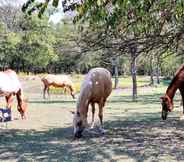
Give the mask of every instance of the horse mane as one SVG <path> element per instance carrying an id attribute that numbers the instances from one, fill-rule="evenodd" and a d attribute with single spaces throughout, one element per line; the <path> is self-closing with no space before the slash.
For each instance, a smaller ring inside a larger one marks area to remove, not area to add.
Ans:
<path id="1" fill-rule="evenodd" d="M 182 71 L 184 70 L 184 63 L 183 66 L 182 64 L 176 72 L 175 75 L 177 75 Z"/>
<path id="2" fill-rule="evenodd" d="M 178 79 L 179 76 L 182 71 L 184 71 L 184 65 L 182 65 L 182 67 L 181 65 L 177 71 L 176 71 L 175 75 L 171 81 L 171 82 L 168 87 L 169 90 L 175 83 Z"/>

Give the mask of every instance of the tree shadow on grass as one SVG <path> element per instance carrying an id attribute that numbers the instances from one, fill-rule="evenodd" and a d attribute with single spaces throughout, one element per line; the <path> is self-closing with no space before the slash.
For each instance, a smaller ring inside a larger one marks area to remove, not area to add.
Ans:
<path id="1" fill-rule="evenodd" d="M 26 130 L 21 130 L 15 129 L 9 130 L 1 129 L 0 140 L 0 161 L 10 160 L 23 161 L 63 161 L 105 161 L 103 160 L 112 161 L 116 161 L 120 160 L 127 161 L 132 160 L 137 162 L 150 161 L 172 161 L 170 160 L 180 161 L 184 161 L 184 122 L 180 121 L 174 117 L 170 117 L 165 121 L 160 120 L 160 113 L 143 113 L 143 114 L 128 116 L 123 118 L 119 117 L 115 117 L 111 120 L 105 122 L 105 128 L 107 129 L 107 133 L 103 136 L 85 131 L 83 139 L 73 140 L 72 131 L 72 127 L 60 128 L 52 128 L 46 131 Z"/>
<path id="2" fill-rule="evenodd" d="M 106 146 L 110 145 L 114 145 L 118 146 L 112 150 L 120 155 L 125 155 L 132 158 L 138 162 L 142 162 L 146 160 L 151 161 L 159 161 L 161 160 L 166 161 L 170 160 L 179 161 L 184 161 L 184 136 L 183 132 L 184 128 L 184 123 L 178 119 L 174 117 L 170 117 L 165 121 L 160 120 L 160 113 L 146 113 L 137 117 L 135 115 L 132 117 L 128 117 L 123 120 L 120 118 L 115 121 L 111 122 L 106 122 L 106 126 L 109 131 L 108 135 L 109 139 L 106 143 Z"/>
<path id="3" fill-rule="evenodd" d="M 163 94 L 154 94 L 152 95 L 139 95 L 136 101 L 137 102 L 146 104 L 151 103 L 160 103 L 160 96 Z M 74 105 L 76 101 L 74 100 L 29 100 L 29 103 L 40 104 L 45 104 L 62 103 L 74 103 Z M 108 102 L 111 103 L 119 103 L 123 102 L 128 103 L 133 103 L 132 98 L 132 96 L 111 96 L 113 97 L 109 98 Z"/>
<path id="4" fill-rule="evenodd" d="M 132 96 L 112 96 L 110 100 L 107 102 L 112 103 L 120 103 L 118 102 L 123 103 L 121 102 L 130 103 L 134 103 L 138 102 L 140 104 L 148 104 L 152 103 L 150 104 L 157 103 L 155 104 L 161 103 L 160 97 L 164 95 L 160 93 L 156 93 L 158 94 L 142 95 L 138 95 L 138 99 L 137 97 L 136 101 L 132 101 Z M 181 100 L 182 99 L 178 98 L 178 93 L 177 95 L 177 99 L 174 99 L 174 103 L 175 101 L 177 102 Z"/>

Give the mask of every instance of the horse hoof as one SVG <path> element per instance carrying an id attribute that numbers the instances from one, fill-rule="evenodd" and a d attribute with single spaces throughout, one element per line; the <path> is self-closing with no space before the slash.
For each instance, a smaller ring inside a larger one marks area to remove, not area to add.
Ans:
<path id="1" fill-rule="evenodd" d="M 90 130 L 94 129 L 94 126 L 92 126 L 91 125 Z"/>
<path id="2" fill-rule="evenodd" d="M 99 129 L 99 130 L 102 135 L 104 135 L 106 131 L 102 128 Z"/>
<path id="3" fill-rule="evenodd" d="M 94 126 L 96 125 L 92 124 L 91 123 L 90 129 L 94 129 Z"/>

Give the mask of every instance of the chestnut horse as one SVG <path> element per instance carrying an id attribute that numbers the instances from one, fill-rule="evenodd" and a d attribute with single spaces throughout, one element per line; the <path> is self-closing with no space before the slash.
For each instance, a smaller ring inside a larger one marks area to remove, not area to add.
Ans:
<path id="1" fill-rule="evenodd" d="M 171 82 L 166 91 L 166 94 L 164 96 L 160 97 L 162 105 L 162 119 L 165 120 L 167 119 L 167 114 L 173 110 L 173 98 L 175 94 L 177 89 L 179 89 L 180 93 L 182 97 L 183 109 L 183 116 L 184 114 L 184 65 L 179 68 Z"/>
<path id="2" fill-rule="evenodd" d="M 45 96 L 46 90 L 49 97 L 50 95 L 49 90 L 50 86 L 64 88 L 64 92 L 66 92 L 66 89 L 69 89 L 70 93 L 73 98 L 75 98 L 74 91 L 74 87 L 72 82 L 67 75 L 58 75 L 48 74 L 48 75 L 42 78 L 41 81 L 43 82 L 44 86 L 43 92 L 43 96 L 44 100 L 46 98 Z"/>
<path id="3" fill-rule="evenodd" d="M 91 127 L 95 126 L 94 125 L 95 104 L 96 102 L 99 106 L 99 110 L 98 114 L 100 121 L 100 129 L 101 133 L 104 133 L 103 126 L 103 109 L 108 96 L 111 94 L 112 88 L 111 74 L 110 73 L 107 69 L 101 68 L 94 68 L 89 71 L 84 80 L 81 87 L 79 98 L 78 98 L 76 111 L 74 117 L 73 123 L 74 129 L 74 136 L 78 138 L 82 136 L 83 129 L 84 130 L 87 125 L 87 117 L 89 105 L 90 103 L 92 107 L 92 122 Z"/>
<path id="4" fill-rule="evenodd" d="M 12 108 L 13 100 L 13 96 L 17 95 L 16 96 L 17 102 L 17 109 L 21 115 L 22 119 L 26 119 L 25 112 L 27 108 L 27 104 L 24 99 L 23 96 L 23 94 L 21 84 L 15 71 L 9 69 L 3 72 L 0 72 L 0 96 L 4 96 L 6 100 L 7 104 L 7 108 Z"/>

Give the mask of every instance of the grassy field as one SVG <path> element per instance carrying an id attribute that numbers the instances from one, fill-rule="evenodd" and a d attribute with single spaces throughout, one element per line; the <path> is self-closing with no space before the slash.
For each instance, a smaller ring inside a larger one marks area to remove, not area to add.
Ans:
<path id="1" fill-rule="evenodd" d="M 152 87 L 148 86 L 149 82 L 149 77 L 138 77 L 138 98 L 136 102 L 132 102 L 131 93 L 131 82 L 129 77 L 120 78 L 120 88 L 113 91 L 107 102 L 104 113 L 104 123 L 107 133 L 103 136 L 94 130 L 84 132 L 84 137 L 78 140 L 73 140 L 72 131 L 72 120 L 73 116 L 70 111 L 75 111 L 76 101 L 71 98 L 71 96 L 58 93 L 52 94 L 50 100 L 43 100 L 42 95 L 42 86 L 39 76 L 33 79 L 21 79 L 25 93 L 29 100 L 29 107 L 27 116 L 27 120 L 21 120 L 19 115 L 15 108 L 13 110 L 13 121 L 7 123 L 7 128 L 4 123 L 0 123 L 0 161 L 35 161 L 86 162 L 107 162 L 114 162 L 118 161 L 127 162 L 158 162 L 184 161 L 184 122 L 179 119 L 182 112 L 180 105 L 180 97 L 178 92 L 174 100 L 175 107 L 173 113 L 169 113 L 167 121 L 162 121 L 160 115 L 161 107 L 159 98 L 164 94 L 168 84 L 167 82 L 162 82 L 161 85 Z M 72 77 L 76 85 L 80 85 L 82 76 Z M 1 106 L 5 105 L 4 99 L 1 99 Z M 96 115 L 96 123 L 98 126 L 98 119 Z M 91 115 L 89 111 L 89 123 Z"/>

